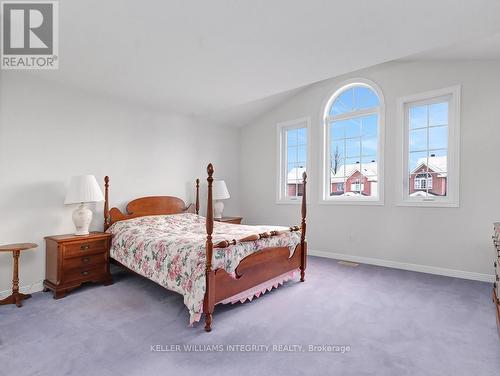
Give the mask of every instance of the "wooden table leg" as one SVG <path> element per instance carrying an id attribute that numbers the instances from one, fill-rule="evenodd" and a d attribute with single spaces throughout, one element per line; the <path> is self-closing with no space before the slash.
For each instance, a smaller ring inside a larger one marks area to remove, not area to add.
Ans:
<path id="1" fill-rule="evenodd" d="M 12 283 L 13 285 L 12 290 L 12 294 L 6 298 L 0 301 L 0 305 L 12 304 L 16 304 L 17 308 L 22 306 L 22 300 L 30 298 L 32 296 L 29 294 L 23 294 L 19 292 L 19 261 L 20 251 L 18 250 L 13 252 L 13 278 Z"/>
<path id="2" fill-rule="evenodd" d="M 19 277 L 18 273 L 19 269 L 19 261 L 20 251 L 13 251 L 13 282 L 12 280 L 13 286 L 13 290 L 12 288 L 13 295 L 17 294 L 19 291 Z"/>

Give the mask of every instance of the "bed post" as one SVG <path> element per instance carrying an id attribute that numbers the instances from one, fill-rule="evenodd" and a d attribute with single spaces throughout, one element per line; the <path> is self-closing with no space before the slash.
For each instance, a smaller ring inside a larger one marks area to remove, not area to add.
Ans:
<path id="1" fill-rule="evenodd" d="M 104 231 L 106 231 L 109 227 L 109 198 L 108 194 L 109 190 L 109 177 L 105 176 L 104 180 L 105 184 L 105 195 L 104 214 Z"/>
<path id="2" fill-rule="evenodd" d="M 207 238 L 206 241 L 206 288 L 203 311 L 205 315 L 205 332 L 211 332 L 212 315 L 214 308 L 215 288 L 214 284 L 215 280 L 215 275 L 212 269 L 212 263 L 213 247 L 212 236 L 214 224 L 213 213 L 212 191 L 213 175 L 214 170 L 211 162 L 207 167 L 208 179 L 207 177 L 208 187 L 206 223 Z"/>
<path id="3" fill-rule="evenodd" d="M 197 216 L 199 213 L 199 187 L 200 179 L 196 179 L 196 200 L 195 209 Z"/>
<path id="4" fill-rule="evenodd" d="M 306 193 L 307 175 L 305 171 L 302 176 L 303 178 L 303 190 L 301 212 L 302 219 L 301 224 L 301 249 L 302 251 L 301 258 L 300 275 L 301 273 L 300 281 L 303 282 L 305 281 L 305 274 L 307 255 L 306 232 L 306 220 L 307 208 L 306 206 L 307 202 Z"/>

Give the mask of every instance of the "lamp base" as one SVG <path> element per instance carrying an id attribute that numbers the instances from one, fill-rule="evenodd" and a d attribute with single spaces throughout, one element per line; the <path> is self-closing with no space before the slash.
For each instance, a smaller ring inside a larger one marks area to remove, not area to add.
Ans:
<path id="1" fill-rule="evenodd" d="M 221 220 L 224 207 L 224 205 L 223 201 L 219 200 L 216 200 L 214 203 L 214 218 L 219 219 Z"/>
<path id="2" fill-rule="evenodd" d="M 92 220 L 93 215 L 91 210 L 89 209 L 82 203 L 78 208 L 73 211 L 72 217 L 76 230 L 74 235 L 80 236 L 89 235 L 89 227 Z"/>

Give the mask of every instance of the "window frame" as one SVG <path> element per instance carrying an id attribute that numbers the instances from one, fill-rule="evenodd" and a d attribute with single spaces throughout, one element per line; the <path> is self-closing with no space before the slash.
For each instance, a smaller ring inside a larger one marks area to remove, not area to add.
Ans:
<path id="1" fill-rule="evenodd" d="M 398 104 L 398 127 L 400 134 L 400 163 L 398 184 L 399 190 L 399 198 L 396 205 L 401 206 L 438 207 L 459 207 L 460 157 L 460 117 L 461 85 L 457 85 L 449 87 L 425 92 L 399 98 L 397 102 Z M 425 105 L 442 102 L 448 101 L 448 136 L 447 159 L 447 197 L 410 197 L 409 192 L 408 154 L 409 142 L 409 109 L 411 105 Z"/>
<path id="2" fill-rule="evenodd" d="M 287 159 L 286 152 L 287 154 L 286 139 L 286 131 L 301 128 L 306 128 L 307 139 L 306 150 L 306 171 L 310 171 L 310 154 L 311 134 L 310 130 L 311 126 L 311 121 L 309 116 L 281 122 L 276 124 L 277 136 L 277 168 L 276 203 L 279 204 L 300 204 L 302 200 L 302 196 L 290 197 L 286 195 L 286 182 L 288 177 L 287 168 Z"/>
<path id="3" fill-rule="evenodd" d="M 322 177 L 322 181 L 320 185 L 320 199 L 319 204 L 332 205 L 384 205 L 384 156 L 385 152 L 384 148 L 385 134 L 385 114 L 386 110 L 383 92 L 375 82 L 364 78 L 353 78 L 336 85 L 334 90 L 328 96 L 321 108 L 320 118 L 322 123 L 320 127 L 321 131 L 322 149 L 322 154 L 320 160 L 320 169 Z M 348 116 L 337 116 L 336 120 L 377 113 L 378 117 L 378 140 L 377 145 L 378 193 L 378 197 L 357 196 L 359 197 L 341 196 L 330 196 L 330 174 L 329 165 L 330 143 L 329 111 L 335 100 L 345 91 L 356 86 L 361 86 L 369 88 L 378 96 L 379 104 L 376 111 L 372 109 L 364 109 L 353 112 Z"/>

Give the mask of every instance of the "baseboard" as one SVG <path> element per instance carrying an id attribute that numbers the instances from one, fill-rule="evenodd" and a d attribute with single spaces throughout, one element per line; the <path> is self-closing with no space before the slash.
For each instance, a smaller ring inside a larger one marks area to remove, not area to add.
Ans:
<path id="1" fill-rule="evenodd" d="M 29 285 L 20 286 L 20 292 L 27 294 L 38 292 L 43 290 L 43 282 L 40 281 Z M 12 289 L 1 291 L 0 292 L 0 299 L 8 296 L 12 293 Z"/>
<path id="2" fill-rule="evenodd" d="M 494 275 L 485 274 L 438 267 L 400 262 L 382 259 L 365 257 L 322 251 L 308 249 L 308 255 L 353 262 L 380 266 L 405 270 L 452 277 L 494 283 Z"/>

